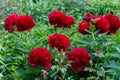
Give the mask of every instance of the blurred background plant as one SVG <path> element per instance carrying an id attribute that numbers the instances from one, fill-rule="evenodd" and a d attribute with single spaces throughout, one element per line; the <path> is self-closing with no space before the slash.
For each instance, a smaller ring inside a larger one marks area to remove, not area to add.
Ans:
<path id="1" fill-rule="evenodd" d="M 32 49 L 41 46 L 45 47 L 49 50 L 54 53 L 49 47 L 47 42 L 48 38 L 49 35 L 53 33 L 54 29 L 51 25 L 48 24 L 48 17 L 49 13 L 53 10 L 60 10 L 66 13 L 67 14 L 71 15 L 76 19 L 76 23 L 68 32 L 66 29 L 64 30 L 59 29 L 58 31 L 70 37 L 72 48 L 76 46 L 75 45 L 75 44 L 79 44 L 75 47 L 85 47 L 88 51 L 89 49 L 92 56 L 97 56 L 100 58 L 98 66 L 99 68 L 95 70 L 94 67 L 93 62 L 90 63 L 93 68 L 86 68 L 90 72 L 96 75 L 91 75 L 91 74 L 87 77 L 83 75 L 79 75 L 82 74 L 88 75 L 82 72 L 72 72 L 68 70 L 67 75 L 66 73 L 67 80 L 84 80 L 85 78 L 89 80 L 97 79 L 100 80 L 119 80 L 120 78 L 120 35 L 120 29 L 116 34 L 107 36 L 105 35 L 96 35 L 96 39 L 98 39 L 99 45 L 100 50 L 94 52 L 94 44 L 91 42 L 95 42 L 92 40 L 88 39 L 88 36 L 83 35 L 79 33 L 78 34 L 77 28 L 79 23 L 83 18 L 84 15 L 88 12 L 93 13 L 91 14 L 97 15 L 95 14 L 103 15 L 107 13 L 111 13 L 115 14 L 120 17 L 120 0 L 68 0 L 18 0 L 0 0 L 0 52 L 0 77 L 4 80 L 37 80 L 41 78 L 37 77 L 40 75 L 38 69 L 34 69 L 28 66 L 25 65 L 29 63 L 26 60 L 26 58 L 29 54 Z M 4 21 L 6 17 L 13 13 L 17 13 L 21 15 L 24 14 L 28 14 L 35 20 L 36 24 L 35 28 L 30 31 L 32 32 L 26 32 L 20 33 L 16 32 L 12 33 L 8 33 L 4 28 Z M 48 80 L 52 80 L 54 79 L 49 79 L 58 75 L 54 74 L 50 74 Z M 52 72 L 55 72 L 57 70 L 55 68 L 51 68 L 55 71 Z M 96 54 L 96 53 L 102 53 L 97 55 Z"/>

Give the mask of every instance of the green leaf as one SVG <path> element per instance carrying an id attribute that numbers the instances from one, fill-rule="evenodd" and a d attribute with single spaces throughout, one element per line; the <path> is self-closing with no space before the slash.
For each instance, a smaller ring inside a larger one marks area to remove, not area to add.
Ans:
<path id="1" fill-rule="evenodd" d="M 118 46 L 114 48 L 117 50 L 120 54 L 120 46 Z"/>
<path id="2" fill-rule="evenodd" d="M 115 42 L 106 42 L 104 45 L 104 47 L 109 46 L 113 44 L 115 44 Z"/>
<path id="3" fill-rule="evenodd" d="M 90 24 L 90 31 L 94 32 L 96 29 L 95 25 Z"/>
<path id="4" fill-rule="evenodd" d="M 66 68 L 62 68 L 59 70 L 63 73 L 64 73 L 68 70 Z"/>

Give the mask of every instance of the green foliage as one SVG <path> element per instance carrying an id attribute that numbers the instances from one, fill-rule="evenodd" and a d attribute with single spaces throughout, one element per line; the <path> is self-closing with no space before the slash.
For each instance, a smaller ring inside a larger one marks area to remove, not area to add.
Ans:
<path id="1" fill-rule="evenodd" d="M 120 30 L 114 35 L 110 35 L 102 34 L 98 35 L 97 33 L 98 31 L 94 32 L 94 26 L 91 27 L 91 31 L 87 31 L 91 34 L 86 35 L 82 35 L 78 33 L 77 28 L 79 23 L 83 18 L 83 17 L 86 13 L 87 12 L 91 12 L 90 13 L 103 15 L 107 13 L 113 13 L 119 16 L 120 18 L 120 0 L 110 0 L 112 1 L 104 0 L 56 0 L 5 0 L 0 0 L 0 36 L 0 79 L 7 80 L 42 80 L 42 76 L 40 72 L 41 68 L 42 67 L 32 68 L 30 67 L 26 59 L 32 49 L 38 47 L 42 46 L 47 48 L 53 55 L 54 58 L 52 63 L 53 63 L 52 69 L 47 72 L 51 73 L 48 76 L 47 80 L 58 80 L 59 72 L 62 73 L 66 72 L 66 77 L 65 75 L 66 80 L 115 80 L 119 80 L 120 78 L 120 35 Z M 63 11 L 70 15 L 72 15 L 76 20 L 76 24 L 69 30 L 65 29 L 65 30 L 58 29 L 58 33 L 61 33 L 66 35 L 69 36 L 72 45 L 69 51 L 71 51 L 73 47 L 79 47 L 86 48 L 89 52 L 93 59 L 90 63 L 85 69 L 84 72 L 75 72 L 71 71 L 71 67 L 68 67 L 68 69 L 59 67 L 58 65 L 54 66 L 55 64 L 59 64 L 55 61 L 59 58 L 56 58 L 56 52 L 51 49 L 48 45 L 48 36 L 49 36 L 54 33 L 54 27 L 48 24 L 48 16 L 51 11 L 56 9 Z M 31 15 L 34 19 L 36 23 L 36 26 L 29 32 L 24 32 L 18 33 L 20 32 L 8 33 L 8 32 L 4 30 L 4 26 L 3 24 L 4 20 L 8 15 L 13 13 L 17 13 L 21 15 L 23 14 L 27 14 Z"/>

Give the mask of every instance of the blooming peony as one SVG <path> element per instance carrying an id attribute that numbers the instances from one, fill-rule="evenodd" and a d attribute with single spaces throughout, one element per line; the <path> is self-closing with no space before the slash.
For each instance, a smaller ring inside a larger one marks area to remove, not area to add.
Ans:
<path id="1" fill-rule="evenodd" d="M 110 27 L 108 20 L 103 17 L 104 16 L 96 15 L 98 16 L 94 16 L 93 23 L 96 27 L 96 30 L 100 30 L 99 33 L 104 33 L 109 31 L 109 25 Z"/>
<path id="2" fill-rule="evenodd" d="M 19 16 L 19 18 L 18 18 L 16 26 L 18 31 L 21 32 L 26 30 L 30 31 L 35 25 L 35 23 L 33 19 L 28 15 L 21 15 L 23 16 Z"/>
<path id="3" fill-rule="evenodd" d="M 87 29 L 85 30 L 90 30 L 90 23 L 84 20 L 83 21 L 79 23 L 78 30 L 79 32 L 83 34 L 87 34 L 88 33 L 84 30 Z"/>
<path id="4" fill-rule="evenodd" d="M 111 34 L 115 34 L 116 32 L 120 27 L 120 22 L 119 18 L 115 15 L 111 14 L 106 14 L 104 17 L 108 20 L 110 25 L 109 30 L 110 35 Z"/>
<path id="5" fill-rule="evenodd" d="M 71 53 L 70 52 L 67 56 L 67 60 L 71 63 L 72 67 L 72 70 L 75 71 L 83 71 L 83 70 L 88 64 L 91 59 L 91 58 L 88 53 L 88 51 L 87 51 L 83 48 L 74 48 Z"/>
<path id="6" fill-rule="evenodd" d="M 8 32 L 13 32 L 14 31 L 14 27 L 19 16 L 18 14 L 12 14 L 8 16 L 5 20 L 5 30 L 8 30 Z"/>
<path id="7" fill-rule="evenodd" d="M 84 20 L 88 21 L 89 23 L 90 19 L 91 19 L 95 18 L 93 17 L 95 16 L 89 13 L 87 13 L 84 18 Z"/>
<path id="8" fill-rule="evenodd" d="M 63 29 L 65 28 L 69 28 L 70 29 L 72 25 L 76 23 L 73 17 L 71 16 L 66 16 L 66 20 L 64 24 Z"/>
<path id="9" fill-rule="evenodd" d="M 62 51 L 60 50 L 64 51 L 67 51 L 70 47 L 70 41 L 68 37 L 64 35 L 60 34 L 54 34 L 50 36 L 49 37 L 48 42 L 51 48 L 58 49 L 56 50 Z"/>
<path id="10" fill-rule="evenodd" d="M 58 10 L 55 10 L 51 12 L 48 17 L 49 19 L 49 23 L 54 26 L 57 27 L 62 28 L 63 27 L 66 20 L 66 14 Z"/>
<path id="11" fill-rule="evenodd" d="M 69 28 L 69 30 L 74 23 L 75 25 L 75 21 L 73 17 L 72 16 L 68 16 L 64 13 L 58 10 L 55 10 L 51 12 L 48 17 L 49 19 L 49 23 L 55 27 L 62 28 L 62 29 L 67 28 Z"/>
<path id="12" fill-rule="evenodd" d="M 27 59 L 30 64 L 31 67 L 43 66 L 45 68 L 43 69 L 47 69 L 46 70 L 51 68 L 52 55 L 51 54 L 46 48 L 41 48 L 43 47 L 39 48 L 36 48 L 32 50 L 28 58 Z"/>

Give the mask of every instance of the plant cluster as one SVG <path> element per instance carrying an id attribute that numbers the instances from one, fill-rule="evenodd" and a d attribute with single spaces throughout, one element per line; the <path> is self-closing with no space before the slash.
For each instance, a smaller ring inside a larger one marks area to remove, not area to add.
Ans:
<path id="1" fill-rule="evenodd" d="M 72 40 L 69 40 L 71 36 L 67 36 L 64 34 L 59 33 L 58 29 L 63 29 L 61 30 L 68 29 L 68 31 L 70 31 L 72 27 L 72 25 L 76 24 L 76 23 L 75 19 L 71 16 L 70 16 L 59 10 L 53 10 L 48 16 L 49 21 L 48 21 L 51 26 L 54 26 L 54 34 L 50 35 L 46 41 L 50 48 L 49 48 L 42 46 L 37 47 L 33 48 L 32 49 L 29 55 L 26 55 L 25 59 L 24 59 L 26 63 L 24 65 L 23 69 L 27 69 L 29 71 L 23 72 L 24 76 L 28 76 L 25 79 L 25 77 L 21 79 L 25 80 L 28 77 L 32 80 L 32 79 L 49 80 L 76 80 L 84 78 L 90 80 L 94 79 L 103 80 L 109 79 L 108 75 L 109 76 L 114 76 L 111 78 L 115 79 L 119 79 L 120 74 L 116 74 L 120 72 L 117 67 L 110 66 L 111 62 L 116 63 L 114 64 L 119 64 L 117 60 L 119 59 L 108 61 L 110 60 L 108 59 L 113 59 L 107 55 L 113 55 L 115 51 L 116 54 L 117 53 L 119 52 L 115 50 L 114 49 L 118 49 L 118 47 L 113 48 L 111 45 L 114 42 L 110 42 L 110 38 L 109 37 L 116 33 L 120 27 L 120 22 L 119 17 L 113 14 L 107 14 L 103 16 L 101 15 L 94 15 L 90 13 L 87 13 L 84 18 L 82 22 L 79 23 L 78 28 L 78 32 L 80 32 L 81 33 L 83 38 L 78 40 L 78 42 L 76 39 L 76 44 L 72 44 Z M 35 25 L 35 23 L 33 19 L 28 15 L 24 15 L 20 16 L 17 14 L 10 14 L 5 20 L 5 30 L 6 30 L 11 33 L 15 30 L 19 31 L 17 32 L 30 31 Z M 115 70 L 116 75 L 111 74 L 110 70 Z M 18 69 L 19 71 L 22 69 Z M 21 75 L 17 75 L 20 76 L 21 78 Z M 17 33 L 20 34 L 22 33 Z M 112 51 L 110 50 L 113 49 Z"/>

